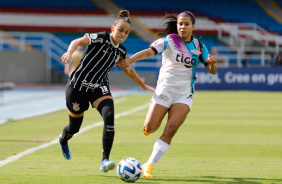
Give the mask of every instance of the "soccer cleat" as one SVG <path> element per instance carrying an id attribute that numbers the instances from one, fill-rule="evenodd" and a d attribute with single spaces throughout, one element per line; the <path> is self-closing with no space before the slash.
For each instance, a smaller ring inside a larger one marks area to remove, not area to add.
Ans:
<path id="1" fill-rule="evenodd" d="M 62 134 L 59 136 L 59 141 L 61 149 L 62 155 L 63 155 L 65 159 L 70 160 L 72 156 L 71 152 L 68 146 L 68 144 L 66 145 L 65 146 L 60 143 L 60 141 Z"/>
<path id="2" fill-rule="evenodd" d="M 104 159 L 101 163 L 100 167 L 100 171 L 102 172 L 106 172 L 105 173 L 109 171 L 109 170 L 113 170 L 116 166 L 115 162 L 111 161 L 107 160 L 109 159 Z"/>
<path id="3" fill-rule="evenodd" d="M 149 163 L 145 163 L 142 167 L 143 178 L 144 177 L 154 177 L 152 175 L 152 171 L 154 167 L 153 165 Z"/>
<path id="4" fill-rule="evenodd" d="M 143 127 L 143 134 L 147 136 L 151 133 L 148 133 L 145 129 L 145 127 Z"/>

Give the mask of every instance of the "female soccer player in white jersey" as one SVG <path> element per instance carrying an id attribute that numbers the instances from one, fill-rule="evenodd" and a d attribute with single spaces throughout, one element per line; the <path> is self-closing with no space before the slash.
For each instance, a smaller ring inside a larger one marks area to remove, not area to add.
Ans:
<path id="1" fill-rule="evenodd" d="M 186 118 L 192 107 L 194 88 L 194 83 L 196 79 L 195 73 L 199 61 L 203 63 L 207 69 L 209 73 L 215 74 L 217 71 L 216 61 L 209 53 L 205 45 L 191 35 L 195 27 L 195 18 L 193 14 L 187 10 L 176 15 L 167 14 L 164 18 L 165 22 L 164 27 L 167 34 L 164 38 L 161 38 L 152 43 L 149 48 L 134 54 L 132 57 L 122 60 L 119 65 L 124 67 L 136 61 L 141 60 L 162 52 L 162 66 L 160 70 L 157 86 L 150 105 L 144 124 L 143 132 L 146 136 L 154 132 L 159 128 L 164 117 L 168 112 L 168 118 L 166 126 L 163 133 L 157 141 L 155 142 L 152 153 L 148 161 L 143 166 L 143 177 L 152 177 L 152 170 L 154 166 L 169 148 L 173 137 Z"/>
<path id="2" fill-rule="evenodd" d="M 83 120 L 84 113 L 88 108 L 90 104 L 99 111 L 104 121 L 104 127 L 102 140 L 103 148 L 103 156 L 100 168 L 100 172 L 107 172 L 115 168 L 115 162 L 109 161 L 109 157 L 114 139 L 114 102 L 110 91 L 108 77 L 108 73 L 110 70 L 119 60 L 127 57 L 127 52 L 125 48 L 121 43 L 125 41 L 127 38 L 131 29 L 131 23 L 129 17 L 129 12 L 126 10 L 121 10 L 111 29 L 111 34 L 106 32 L 94 33 L 87 33 L 82 37 L 72 41 L 67 52 L 63 55 L 61 59 L 63 63 L 68 64 L 72 59 L 72 55 L 78 46 L 87 45 L 87 47 L 81 60 L 77 68 L 71 75 L 67 83 L 66 92 L 66 104 L 68 108 L 69 118 L 69 124 L 63 129 L 63 133 L 59 136 L 59 140 L 63 156 L 68 160 L 71 159 L 72 155 L 68 145 L 68 140 L 79 131 Z M 123 67 L 123 71 L 143 89 L 148 90 L 153 92 L 155 90 L 152 87 L 145 85 L 136 73 L 131 67 Z"/>

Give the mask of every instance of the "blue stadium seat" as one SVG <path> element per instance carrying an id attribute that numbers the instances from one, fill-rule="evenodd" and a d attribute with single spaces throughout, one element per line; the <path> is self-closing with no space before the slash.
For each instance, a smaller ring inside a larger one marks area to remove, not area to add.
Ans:
<path id="1" fill-rule="evenodd" d="M 40 0 L 37 1 L 33 0 L 27 0 L 23 1 L 19 0 L 8 0 L 10 1 L 4 0 L 0 0 L 0 7 L 2 8 L 17 9 L 21 8 L 22 9 L 30 9 L 49 10 L 90 10 L 94 11 L 96 10 L 100 10 L 95 4 L 88 0 L 80 0 L 79 2 L 76 0 L 59 0 L 61 1 L 55 0 L 42 1 Z"/>
<path id="2" fill-rule="evenodd" d="M 159 12 L 180 12 L 186 10 L 188 10 L 200 15 L 207 16 L 210 18 L 221 19 L 228 22 L 256 23 L 261 26 L 267 29 L 278 32 L 280 34 L 282 34 L 282 29 L 276 28 L 282 26 L 276 20 L 271 17 L 255 2 L 251 0 L 234 0 L 230 1 L 216 0 L 200 0 L 194 1 L 187 6 L 187 1 L 183 0 L 176 3 L 171 3 L 171 1 L 159 0 L 153 1 L 147 0 L 139 1 L 125 0 L 121 1 L 117 0 L 112 0 L 121 7 L 123 7 L 131 11 L 143 12 L 145 16 L 146 13 Z M 276 0 L 276 2 L 281 8 L 282 0 Z M 182 7 L 188 7 L 185 9 Z"/>

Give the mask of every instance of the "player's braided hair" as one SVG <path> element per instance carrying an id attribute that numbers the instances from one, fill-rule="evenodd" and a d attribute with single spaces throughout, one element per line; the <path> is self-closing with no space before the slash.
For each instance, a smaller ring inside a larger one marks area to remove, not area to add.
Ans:
<path id="1" fill-rule="evenodd" d="M 131 24 L 131 22 L 129 16 L 129 11 L 127 10 L 121 10 L 118 15 L 114 23 L 114 25 L 118 24 L 120 20 L 122 20 L 130 24 Z"/>
<path id="2" fill-rule="evenodd" d="M 168 34 L 178 34 L 177 27 L 177 18 L 181 16 L 187 16 L 191 18 L 192 24 L 195 24 L 195 18 L 193 14 L 189 11 L 184 11 L 177 15 L 178 14 L 166 14 L 162 20 L 163 21 L 161 22 L 166 21 L 163 25 L 164 29 L 167 35 Z"/>

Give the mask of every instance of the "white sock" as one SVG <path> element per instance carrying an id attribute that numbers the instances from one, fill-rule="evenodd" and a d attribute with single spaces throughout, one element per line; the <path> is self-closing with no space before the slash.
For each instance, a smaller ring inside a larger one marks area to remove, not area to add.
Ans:
<path id="1" fill-rule="evenodd" d="M 169 147 L 169 144 L 166 143 L 160 139 L 158 139 L 155 143 L 153 149 L 153 151 L 148 161 L 147 162 L 147 163 L 151 163 L 153 165 L 160 160 L 161 157 L 165 154 Z"/>

